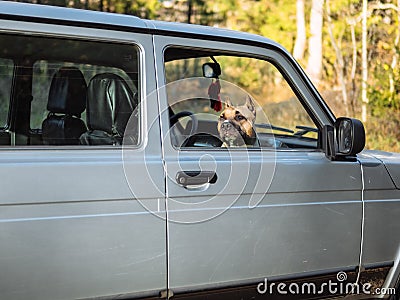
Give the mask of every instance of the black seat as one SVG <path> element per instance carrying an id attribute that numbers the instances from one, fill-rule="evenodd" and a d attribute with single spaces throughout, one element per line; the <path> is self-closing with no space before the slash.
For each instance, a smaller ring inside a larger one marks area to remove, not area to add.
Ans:
<path id="1" fill-rule="evenodd" d="M 49 114 L 42 124 L 42 131 L 43 143 L 49 145 L 75 145 L 79 144 L 79 138 L 82 133 L 86 132 L 87 128 L 84 122 L 80 118 L 86 107 L 87 86 L 83 74 L 79 69 L 72 67 L 64 67 L 59 69 L 57 73 L 53 77 L 49 92 L 47 108 Z"/>
<path id="2" fill-rule="evenodd" d="M 81 144 L 88 145 L 121 145 L 125 129 L 129 119 L 133 112 L 137 104 L 137 100 L 132 91 L 123 78 L 115 74 L 109 73 L 102 73 L 94 76 L 90 81 L 88 87 L 87 110 L 87 122 L 89 130 L 80 137 Z"/>

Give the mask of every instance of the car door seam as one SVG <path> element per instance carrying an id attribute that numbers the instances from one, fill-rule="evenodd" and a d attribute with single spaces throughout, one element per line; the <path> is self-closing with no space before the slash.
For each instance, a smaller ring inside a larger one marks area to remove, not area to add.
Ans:
<path id="1" fill-rule="evenodd" d="M 167 168 L 165 156 L 165 148 L 163 136 L 163 123 L 161 119 L 160 89 L 159 84 L 159 72 L 157 67 L 158 57 L 156 49 L 155 36 L 156 35 L 152 35 L 152 46 L 153 50 L 155 74 L 156 86 L 157 92 L 156 92 L 158 104 L 158 115 L 160 135 L 161 153 L 161 157 L 164 174 L 164 204 L 165 210 L 166 232 L 165 240 L 166 250 L 166 293 L 162 293 L 162 297 L 164 297 L 168 299 L 170 294 L 169 290 L 170 286 L 169 279 L 169 269 L 170 265 L 169 256 L 169 227 L 168 204 L 168 195 L 167 172 Z"/>
<path id="2" fill-rule="evenodd" d="M 361 210 L 362 208 L 361 217 L 361 231 L 360 244 L 359 263 L 358 272 L 355 285 L 356 284 L 357 286 L 359 283 L 361 273 L 362 269 L 363 251 L 364 239 L 364 235 L 365 215 L 365 203 L 364 199 L 365 185 L 364 174 L 364 170 L 362 162 L 358 159 L 359 165 L 360 163 L 361 179 Z"/>

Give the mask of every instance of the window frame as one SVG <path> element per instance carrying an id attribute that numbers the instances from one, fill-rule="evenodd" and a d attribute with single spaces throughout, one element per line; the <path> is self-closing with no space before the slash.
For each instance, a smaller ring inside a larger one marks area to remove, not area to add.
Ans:
<path id="1" fill-rule="evenodd" d="M 228 151 L 258 151 L 261 149 L 264 151 L 281 151 L 288 152 L 295 151 L 318 152 L 323 152 L 322 145 L 322 132 L 323 124 L 305 98 L 298 85 L 297 86 L 295 78 L 284 67 L 277 57 L 288 63 L 296 73 L 297 77 L 303 80 L 303 76 L 299 75 L 297 68 L 293 67 L 292 63 L 287 58 L 287 57 L 275 49 L 264 49 L 275 55 L 264 55 L 248 52 L 232 50 L 228 50 L 220 48 L 208 48 L 195 46 L 191 46 L 181 43 L 183 44 L 168 44 L 162 48 L 162 62 L 163 66 L 162 73 L 163 73 L 164 85 L 167 85 L 166 71 L 165 64 L 176 59 L 166 61 L 166 52 L 168 49 L 175 48 L 186 49 L 190 51 L 212 52 L 227 56 L 243 57 L 262 60 L 272 64 L 281 75 L 296 97 L 305 111 L 314 123 L 318 131 L 317 146 L 315 149 L 307 148 L 272 148 L 256 146 L 250 147 L 230 147 Z M 208 151 L 227 151 L 228 148 L 224 147 L 179 147 L 173 144 L 171 135 L 168 139 L 173 149 L 177 151 L 200 151 L 205 149 Z M 242 46 L 248 46 L 246 45 L 239 44 Z"/>
<path id="2" fill-rule="evenodd" d="M 144 55 L 144 48 L 140 41 L 133 39 L 128 39 L 108 38 L 100 36 L 62 34 L 58 34 L 54 32 L 32 32 L 28 34 L 14 30 L 12 31 L 2 31 L 0 34 L 3 35 L 39 38 L 52 39 L 64 41 L 89 42 L 89 43 L 122 45 L 130 47 L 136 52 L 137 66 L 137 95 L 139 112 L 138 113 L 138 144 L 126 146 L 130 149 L 138 149 L 144 147 L 147 139 L 145 135 L 145 119 L 144 115 L 146 110 L 143 106 L 143 102 L 144 96 L 142 92 L 146 90 L 145 86 L 146 78 Z M 109 149 L 118 150 L 122 150 L 124 144 L 118 145 L 57 145 L 15 144 L 11 141 L 11 145 L 1 145 L 0 150 L 34 149 L 41 150 L 81 150 L 100 149 L 105 150 Z M 25 66 L 17 62 L 15 58 L 13 59 L 6 57 L 6 59 L 11 59 L 14 63 L 14 67 L 7 125 L 3 128 L 10 133 L 12 141 L 16 136 L 15 130 L 16 123 L 19 118 L 17 108 L 18 104 L 17 98 L 16 83 L 17 69 Z M 26 140 L 29 140 L 30 135 L 41 132 L 41 127 L 39 130 L 31 127 L 31 105 L 29 105 L 28 135 Z M 33 88 L 33 66 L 37 61 L 45 60 L 50 62 L 55 60 L 42 57 L 32 61 L 31 66 L 30 80 L 31 88 L 31 95 Z M 80 64 L 82 63 L 71 60 L 72 63 Z M 125 70 L 115 66 L 110 67 L 118 68 L 125 72 Z M 121 34 L 132 34 L 125 32 L 121 32 Z"/>

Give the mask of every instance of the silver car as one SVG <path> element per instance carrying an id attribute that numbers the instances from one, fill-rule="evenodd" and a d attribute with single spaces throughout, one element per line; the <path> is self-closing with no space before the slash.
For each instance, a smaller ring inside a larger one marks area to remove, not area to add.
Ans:
<path id="1" fill-rule="evenodd" d="M 0 1 L 0 164 L 0 299 L 184 299 L 256 299 L 276 297 L 311 298 L 361 297 L 398 299 L 400 263 L 400 154 L 363 150 L 365 141 L 363 124 L 355 119 L 335 117 L 298 64 L 282 46 L 264 37 L 209 27 L 144 20 L 131 16 Z M 252 132 L 252 143 L 226 144 L 220 129 L 225 118 L 231 119 L 242 134 L 245 127 Z M 223 114 L 229 106 L 234 112 L 231 118 Z"/>

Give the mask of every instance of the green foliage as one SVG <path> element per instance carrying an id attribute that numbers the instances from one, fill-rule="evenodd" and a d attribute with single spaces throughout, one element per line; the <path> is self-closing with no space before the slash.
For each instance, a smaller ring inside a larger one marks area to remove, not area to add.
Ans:
<path id="1" fill-rule="evenodd" d="M 387 73 L 382 72 L 375 72 L 375 84 L 369 87 L 369 96 L 371 112 L 372 116 L 384 117 L 386 113 L 387 109 L 389 109 L 400 112 L 400 91 L 399 78 L 398 74 L 393 74 L 395 83 L 395 90 L 391 93 L 389 83 L 387 79 Z M 390 67 L 386 67 L 387 69 Z"/>
<path id="2" fill-rule="evenodd" d="M 51 5 L 58 6 L 66 6 L 67 4 L 67 0 L 37 0 L 36 3 L 41 4 Z M 29 1 L 25 1 L 23 2 L 27 2 Z"/>
<path id="3" fill-rule="evenodd" d="M 150 19 L 154 19 L 157 15 L 157 11 L 159 8 L 159 2 L 156 0 L 130 0 L 122 1 L 114 0 L 115 2 L 116 12 L 138 16 L 142 18 Z"/>
<path id="4" fill-rule="evenodd" d="M 400 111 L 387 108 L 381 110 L 381 116 L 371 116 L 365 124 L 366 132 L 366 147 L 369 149 L 377 149 L 381 150 L 388 151 L 400 152 L 400 122 L 399 117 Z"/>
<path id="5" fill-rule="evenodd" d="M 207 4 L 214 9 L 216 15 L 220 15 L 221 25 L 233 29 L 262 35 L 268 37 L 277 41 L 283 45 L 288 49 L 292 49 L 295 37 L 296 29 L 296 2 L 292 0 L 246 0 L 242 1 L 234 0 L 216 0 L 211 4 Z"/>

